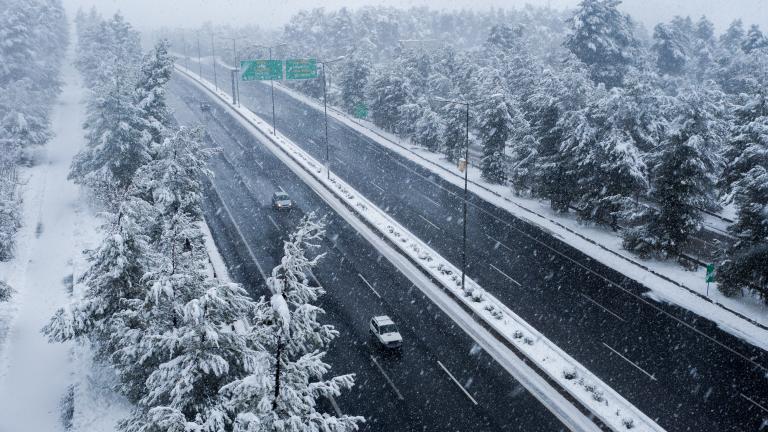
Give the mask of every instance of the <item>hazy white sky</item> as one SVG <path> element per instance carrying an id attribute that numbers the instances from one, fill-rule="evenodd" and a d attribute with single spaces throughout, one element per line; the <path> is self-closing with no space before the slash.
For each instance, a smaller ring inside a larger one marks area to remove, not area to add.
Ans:
<path id="1" fill-rule="evenodd" d="M 205 22 L 242 24 L 257 23 L 264 27 L 282 26 L 292 14 L 301 9 L 319 7 L 333 9 L 343 6 L 352 8 L 374 4 L 385 4 L 398 7 L 421 6 L 425 5 L 439 9 L 487 9 L 493 7 L 518 7 L 528 3 L 562 8 L 575 6 L 579 0 L 327 0 L 323 1 L 311 0 L 63 0 L 72 14 L 80 6 L 87 9 L 94 5 L 103 13 L 110 14 L 119 10 L 138 28 L 152 28 L 163 25 L 193 27 Z M 742 18 L 746 24 L 758 23 L 764 30 L 768 30 L 768 0 L 623 0 L 622 9 L 650 28 L 658 22 L 668 20 L 675 15 L 689 15 L 697 17 L 705 13 L 715 24 L 719 33 L 735 18 Z"/>

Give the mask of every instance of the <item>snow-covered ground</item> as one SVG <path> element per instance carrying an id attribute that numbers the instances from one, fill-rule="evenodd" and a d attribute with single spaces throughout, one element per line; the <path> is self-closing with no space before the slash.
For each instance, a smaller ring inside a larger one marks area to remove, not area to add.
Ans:
<path id="1" fill-rule="evenodd" d="M 632 429 L 642 431 L 662 430 L 659 426 L 606 384 L 487 292 L 467 277 L 467 292 L 462 292 L 458 269 L 368 200 L 344 181 L 334 176 L 327 180 L 323 165 L 282 134 L 272 135 L 269 124 L 246 108 L 232 106 L 226 93 L 215 90 L 213 84 L 204 80 L 199 81 L 197 76 L 177 64 L 177 69 L 206 89 L 219 95 L 219 103 L 240 114 L 242 124 L 263 137 L 262 141 L 279 158 L 343 216 L 348 210 L 335 204 L 340 200 L 355 212 L 355 216 L 372 227 L 402 254 L 423 269 L 451 295 L 454 303 L 464 307 L 482 320 L 520 353 L 536 364 L 539 368 L 614 430 Z M 336 200 L 325 197 L 329 189 Z M 417 284 L 421 290 L 429 291 L 431 287 L 423 287 Z M 544 391 L 541 387 L 537 387 L 533 392 Z M 399 257 L 387 257 L 394 261 Z M 438 287 L 433 282 L 429 286 Z M 322 190 L 321 183 L 326 189 Z"/>
<path id="2" fill-rule="evenodd" d="M 38 165 L 23 172 L 28 181 L 24 191 L 24 226 L 19 234 L 17 255 L 12 261 L 0 264 L 0 277 L 9 282 L 17 292 L 12 302 L 0 308 L 0 328 L 7 328 L 7 334 L 0 334 L 0 432 L 30 431 L 51 432 L 63 430 L 61 402 L 70 385 L 74 384 L 74 431 L 114 431 L 115 422 L 126 413 L 126 404 L 109 390 L 109 372 L 91 368 L 90 349 L 72 344 L 49 343 L 40 330 L 57 309 L 70 301 L 72 282 L 85 268 L 85 260 L 81 250 L 93 246 L 97 238 L 97 221 L 81 198 L 79 188 L 67 179 L 71 159 L 84 144 L 82 125 L 84 119 L 83 92 L 74 69 L 67 63 L 62 78 L 65 84 L 52 118 L 52 126 L 55 136 L 47 145 L 45 155 Z"/>

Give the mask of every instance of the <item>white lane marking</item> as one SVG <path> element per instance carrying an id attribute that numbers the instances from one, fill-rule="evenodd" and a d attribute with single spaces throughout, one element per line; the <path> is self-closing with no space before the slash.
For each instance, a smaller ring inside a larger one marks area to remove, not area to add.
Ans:
<path id="1" fill-rule="evenodd" d="M 400 392 L 389 377 L 381 366 L 377 361 L 373 355 L 370 355 L 370 357 L 373 362 L 395 392 L 399 400 L 404 400 L 404 398 Z"/>
<path id="2" fill-rule="evenodd" d="M 486 237 L 493 241 L 494 241 L 500 246 L 510 251 L 511 252 L 515 252 L 514 250 L 506 245 L 502 242 L 486 234 Z"/>
<path id="3" fill-rule="evenodd" d="M 438 207 L 441 207 L 440 204 L 435 201 L 424 194 L 422 193 L 421 195 L 426 199 L 432 203 L 434 205 Z"/>
<path id="4" fill-rule="evenodd" d="M 343 415 L 338 405 L 335 400 L 335 399 L 332 395 L 328 395 L 328 398 L 331 403 L 332 406 L 338 417 L 340 417 Z"/>
<path id="5" fill-rule="evenodd" d="M 378 185 L 376 183 L 372 181 L 371 184 L 382 192 L 385 192 L 385 190 Z"/>
<path id="6" fill-rule="evenodd" d="M 603 345 L 610 350 L 632 365 L 650 378 L 654 381 L 658 381 L 657 380 L 653 375 L 649 373 L 627 358 L 620 353 L 609 346 L 603 342 Z"/>
<path id="7" fill-rule="evenodd" d="M 519 286 L 522 286 L 519 282 L 514 279 L 501 270 L 496 267 L 492 264 L 489 264 L 491 268 L 492 268 L 496 271 L 501 274 L 508 279 Z"/>
<path id="8" fill-rule="evenodd" d="M 582 293 L 579 294 L 606 312 L 612 315 L 618 319 L 623 322 L 625 322 L 625 320 L 621 317 L 607 308 L 602 305 L 590 297 Z"/>
<path id="9" fill-rule="evenodd" d="M 768 409 L 749 397 L 742 393 L 740 393 L 741 398 L 742 397 L 753 404 L 767 413 L 768 413 Z"/>
<path id="10" fill-rule="evenodd" d="M 462 391 L 472 402 L 474 405 L 478 405 L 478 403 L 469 393 L 456 379 L 450 371 L 438 360 L 437 362 L 440 367 L 446 372 L 451 379 Z"/>
<path id="11" fill-rule="evenodd" d="M 347 163 L 346 163 L 337 157 L 334 157 L 334 159 L 338 162 L 343 165 L 347 165 Z"/>
<path id="12" fill-rule="evenodd" d="M 273 219 L 270 215 L 267 215 L 267 216 L 270 221 L 274 226 L 275 228 L 280 229 L 280 228 L 276 222 Z"/>
<path id="13" fill-rule="evenodd" d="M 359 272 L 358 275 L 363 281 L 377 297 L 382 298 L 381 296 L 365 278 Z"/>
<path id="14" fill-rule="evenodd" d="M 424 217 L 420 215 L 418 215 L 419 217 L 430 225 L 437 229 L 438 230 L 442 231 L 442 229 Z"/>
<path id="15" fill-rule="evenodd" d="M 245 246 L 252 260 L 256 265 L 264 281 L 267 281 L 267 276 L 260 264 L 249 244 L 246 240 L 238 224 L 235 220 L 229 208 L 219 192 L 218 193 L 218 189 L 213 181 L 210 182 L 220 200 L 225 211 L 229 219 L 234 226 L 240 239 Z"/>
<path id="16" fill-rule="evenodd" d="M 258 161 L 254 159 L 254 162 L 261 168 L 259 169 L 263 169 L 264 168 L 262 163 L 261 163 Z"/>

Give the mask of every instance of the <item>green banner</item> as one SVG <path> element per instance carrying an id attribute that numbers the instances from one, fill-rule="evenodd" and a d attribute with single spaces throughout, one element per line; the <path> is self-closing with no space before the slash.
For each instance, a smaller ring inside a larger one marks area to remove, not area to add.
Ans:
<path id="1" fill-rule="evenodd" d="M 283 64 L 281 60 L 249 60 L 247 61 L 241 61 L 241 78 L 243 81 L 258 80 L 281 80 L 283 73 Z"/>
<path id="2" fill-rule="evenodd" d="M 318 77 L 317 67 L 317 63 L 316 59 L 311 58 L 309 59 L 290 59 L 286 60 L 286 79 L 312 79 Z"/>

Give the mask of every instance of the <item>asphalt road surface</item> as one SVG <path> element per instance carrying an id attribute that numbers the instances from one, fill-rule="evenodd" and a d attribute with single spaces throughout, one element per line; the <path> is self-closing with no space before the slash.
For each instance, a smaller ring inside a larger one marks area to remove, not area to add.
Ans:
<path id="1" fill-rule="evenodd" d="M 644 295 L 647 288 L 598 262 L 547 233 L 518 219 L 471 194 L 468 218 L 468 275 L 667 430 L 674 431 L 768 431 L 768 354 L 719 329 L 711 322 L 676 306 L 657 303 Z M 462 191 L 417 165 L 387 150 L 329 117 L 332 172 L 343 179 L 454 264 L 461 265 L 462 224 L 461 201 Z M 323 114 L 276 90 L 277 129 L 320 161 L 325 159 Z M 269 86 L 259 82 L 242 82 L 241 103 L 269 122 L 272 111 Z M 209 79 L 210 67 L 203 67 L 203 76 Z M 232 123 L 229 129 L 241 136 Z"/>
<path id="2" fill-rule="evenodd" d="M 327 360 L 336 374 L 355 372 L 357 385 L 336 400 L 324 403 L 323 409 L 333 413 L 334 403 L 346 414 L 363 415 L 367 420 L 361 430 L 380 431 L 551 431 L 567 430 L 555 417 L 486 354 L 442 312 L 336 214 L 307 186 L 265 148 L 237 128 L 231 119 L 214 111 L 209 114 L 200 112 L 195 91 L 175 77 L 170 86 L 170 104 L 180 124 L 205 124 L 211 137 L 223 152 L 210 163 L 216 177 L 206 192 L 205 214 L 234 279 L 244 284 L 254 296 L 266 295 L 261 271 L 269 274 L 282 255 L 282 243 L 304 215 L 311 212 L 328 217 L 328 231 L 322 250 L 327 254 L 314 272 L 317 282 L 327 289 L 319 304 L 326 312 L 323 321 L 334 325 L 341 334 L 329 350 Z M 389 314 L 399 326 L 404 339 L 404 347 L 399 355 L 382 349 L 368 333 L 368 322 L 373 315 Z M 289 212 L 277 212 L 271 208 L 271 194 L 282 188 L 295 202 L 296 208 Z M 252 252 L 257 259 L 261 270 L 249 259 Z M 238 239 L 240 230 L 248 247 Z"/>

